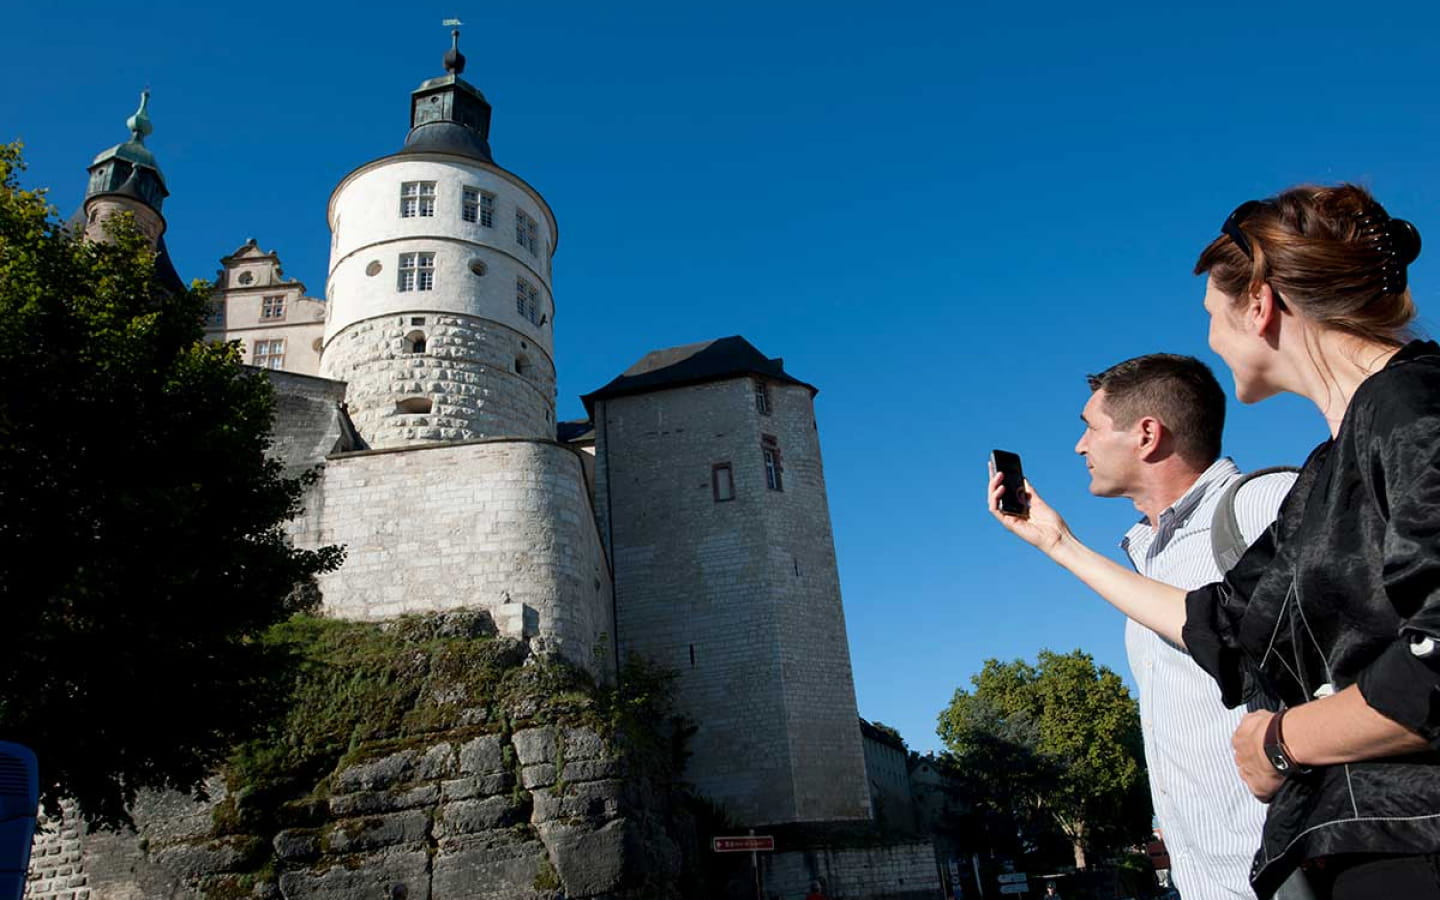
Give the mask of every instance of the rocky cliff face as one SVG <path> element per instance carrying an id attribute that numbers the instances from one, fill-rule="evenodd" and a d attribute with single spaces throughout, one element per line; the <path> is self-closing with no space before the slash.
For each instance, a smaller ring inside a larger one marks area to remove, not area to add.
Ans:
<path id="1" fill-rule="evenodd" d="M 386 637 L 385 663 L 372 657 L 373 643 L 308 673 L 313 685 L 334 692 L 354 677 L 389 682 L 384 691 L 360 690 L 373 706 L 329 735 L 325 752 L 296 752 L 294 744 L 335 728 L 336 703 L 300 690 L 286 727 L 238 755 L 203 803 L 173 794 L 143 796 L 135 808 L 136 832 L 84 834 L 66 879 L 39 879 L 34 865 L 28 897 L 37 900 L 230 900 L 241 897 L 307 900 L 517 900 L 678 898 L 694 858 L 694 825 L 677 804 L 662 734 L 636 734 L 643 724 L 614 710 L 574 672 L 530 659 L 522 645 L 495 644 L 490 636 L 441 636 L 412 622 L 407 634 Z M 491 667 L 486 677 L 459 681 L 435 677 L 467 659 L 472 649 L 484 656 L 467 662 Z M 37 841 L 35 866 L 53 857 L 46 843 L 74 833 L 57 830 Z M 631 712 L 643 712 L 652 701 L 632 698 Z"/>

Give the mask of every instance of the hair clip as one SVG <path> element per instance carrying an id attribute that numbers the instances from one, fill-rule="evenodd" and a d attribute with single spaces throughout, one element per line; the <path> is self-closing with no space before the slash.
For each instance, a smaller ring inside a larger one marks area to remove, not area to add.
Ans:
<path id="1" fill-rule="evenodd" d="M 1402 293 L 1408 285 L 1407 266 L 1418 257 L 1421 247 L 1419 231 L 1407 220 L 1390 218 L 1382 209 L 1378 208 L 1357 217 L 1360 234 L 1358 239 L 1371 245 L 1373 249 L 1382 255 L 1381 271 L 1384 293 Z"/>

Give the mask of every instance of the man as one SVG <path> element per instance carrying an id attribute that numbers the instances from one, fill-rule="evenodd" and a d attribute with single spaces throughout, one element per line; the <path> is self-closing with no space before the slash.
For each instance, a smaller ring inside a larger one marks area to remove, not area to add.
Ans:
<path id="1" fill-rule="evenodd" d="M 1187 590 L 1216 581 L 1222 576 L 1213 554 L 1210 529 L 1220 497 L 1242 475 L 1231 459 L 1219 457 L 1225 410 L 1225 395 L 1207 365 L 1191 357 L 1155 353 L 1122 362 L 1088 379 L 1092 394 L 1081 415 L 1086 428 L 1074 450 L 1085 458 L 1095 496 L 1128 498 L 1144 516 L 1120 543 L 1139 573 Z M 1264 810 L 1236 773 L 1230 739 L 1245 710 L 1226 710 L 1214 681 L 1180 649 L 1133 621 L 1126 621 L 1126 647 L 1139 696 L 1143 736 L 1154 810 L 1165 832 L 1173 881 L 1187 900 L 1253 899 L 1248 877 L 1261 838 Z M 1244 539 L 1251 543 L 1273 520 L 1296 475 L 1286 471 L 1246 481 L 1235 498 L 1234 510 Z"/>

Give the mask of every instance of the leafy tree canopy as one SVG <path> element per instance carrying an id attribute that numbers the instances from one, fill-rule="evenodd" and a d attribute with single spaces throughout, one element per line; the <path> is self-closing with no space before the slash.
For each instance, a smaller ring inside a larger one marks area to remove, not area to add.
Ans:
<path id="1" fill-rule="evenodd" d="M 1037 843 L 1048 825 L 1059 828 L 1072 845 L 1077 865 L 1084 866 L 1086 848 L 1109 849 L 1138 841 L 1147 833 L 1150 816 L 1146 799 L 1138 707 L 1118 676 L 1079 650 L 1064 655 L 1042 649 L 1036 666 L 1019 659 L 1005 664 L 992 658 L 972 680 L 973 693 L 958 688 L 949 706 L 940 713 L 938 732 L 974 795 L 977 809 L 1002 823 L 985 826 L 995 843 L 1004 844 L 1003 837 L 1019 835 L 1018 843 Z"/>
<path id="2" fill-rule="evenodd" d="M 116 220 L 108 243 L 90 243 L 63 227 L 41 192 L 19 188 L 20 147 L 0 145 L 0 425 L 0 738 L 22 742 L 37 751 L 46 806 L 72 796 L 92 823 L 120 824 L 137 790 L 153 786 L 191 790 L 270 709 L 269 677 L 280 658 L 257 639 L 264 629 L 306 605 L 296 586 L 340 563 L 340 550 L 305 551 L 290 547 L 282 525 L 297 512 L 303 485 L 266 456 L 274 403 L 268 380 L 241 366 L 236 347 L 203 341 L 201 324 L 207 301 L 203 286 L 174 292 L 156 285 L 156 255 L 125 216 Z"/>

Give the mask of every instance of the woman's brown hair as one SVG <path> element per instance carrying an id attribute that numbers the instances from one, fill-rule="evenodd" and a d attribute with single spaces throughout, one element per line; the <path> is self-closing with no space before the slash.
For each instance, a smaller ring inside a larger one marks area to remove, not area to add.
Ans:
<path id="1" fill-rule="evenodd" d="M 1247 214 L 1234 216 L 1226 227 L 1238 230 L 1249 245 L 1250 255 L 1228 234 L 1223 234 L 1204 248 L 1193 273 L 1211 275 L 1217 288 L 1240 302 L 1268 282 L 1280 301 L 1317 323 L 1384 344 L 1398 346 L 1409 340 L 1409 325 L 1417 313 L 1405 281 L 1405 266 L 1418 255 L 1419 239 L 1412 226 L 1391 218 L 1367 190 L 1352 184 L 1333 186 L 1302 185 L 1287 190 L 1267 201 L 1251 204 Z M 1413 236 L 1413 248 L 1405 235 L 1392 239 L 1393 228 L 1402 226 Z"/>

